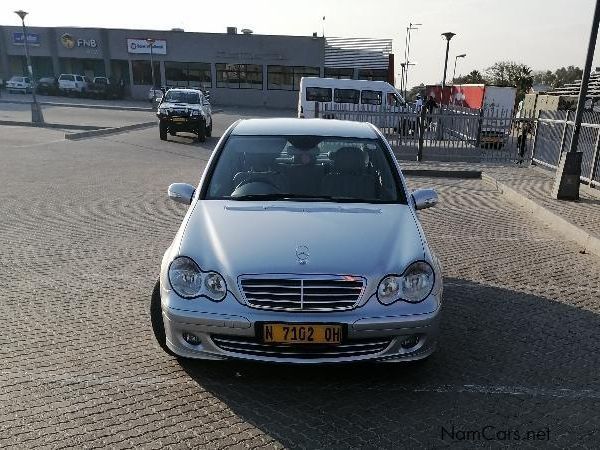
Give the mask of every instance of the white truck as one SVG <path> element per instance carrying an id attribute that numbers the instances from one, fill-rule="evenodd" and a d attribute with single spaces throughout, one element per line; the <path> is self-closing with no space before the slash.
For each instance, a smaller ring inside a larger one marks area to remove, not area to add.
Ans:
<path id="1" fill-rule="evenodd" d="M 412 113 L 399 91 L 387 82 L 379 81 L 321 78 L 315 77 L 303 77 L 300 82 L 300 88 L 298 104 L 298 118 L 316 118 L 316 109 L 319 109 L 318 117 L 327 118 L 336 118 L 368 121 L 381 128 L 394 128 L 398 126 L 399 117 L 388 113 Z"/>

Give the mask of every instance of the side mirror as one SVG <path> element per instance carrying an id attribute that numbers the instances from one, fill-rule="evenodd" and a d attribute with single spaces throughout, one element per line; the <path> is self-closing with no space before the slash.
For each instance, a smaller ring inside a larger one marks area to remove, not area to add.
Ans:
<path id="1" fill-rule="evenodd" d="M 420 210 L 428 208 L 435 206 L 438 202 L 438 196 L 435 190 L 431 189 L 421 189 L 414 191 L 411 195 L 412 200 L 414 206 L 416 210 Z"/>
<path id="2" fill-rule="evenodd" d="M 168 197 L 176 202 L 189 205 L 191 202 L 195 192 L 195 187 L 189 184 L 185 183 L 174 183 L 169 186 L 168 191 Z"/>

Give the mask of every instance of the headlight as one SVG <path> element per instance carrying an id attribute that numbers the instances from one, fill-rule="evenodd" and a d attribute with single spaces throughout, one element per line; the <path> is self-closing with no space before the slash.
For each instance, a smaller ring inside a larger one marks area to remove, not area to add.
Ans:
<path id="1" fill-rule="evenodd" d="M 380 282 L 377 293 L 378 300 L 385 305 L 391 304 L 399 300 L 403 300 L 412 303 L 417 303 L 423 301 L 430 294 L 434 287 L 435 277 L 433 269 L 429 264 L 423 261 L 418 261 L 411 264 L 404 272 L 401 276 L 390 275 L 386 277 Z"/>
<path id="2" fill-rule="evenodd" d="M 171 286 L 178 295 L 185 298 L 193 298 L 201 295 L 202 287 L 202 272 L 196 263 L 190 258 L 182 256 L 173 260 L 169 267 L 168 275 Z"/>
<path id="3" fill-rule="evenodd" d="M 202 296 L 206 297 L 214 301 L 220 301 L 225 298 L 227 291 L 226 283 L 223 277 L 216 272 L 211 271 L 207 272 L 203 272 L 199 266 L 190 258 L 185 256 L 181 256 L 174 259 L 169 266 L 168 275 L 169 281 L 173 290 L 181 297 L 190 299 Z"/>
<path id="4" fill-rule="evenodd" d="M 207 294 L 211 299 L 218 301 L 222 300 L 226 294 L 226 285 L 225 281 L 221 275 L 215 272 L 209 272 L 205 278 L 205 282 L 204 282 Z"/>

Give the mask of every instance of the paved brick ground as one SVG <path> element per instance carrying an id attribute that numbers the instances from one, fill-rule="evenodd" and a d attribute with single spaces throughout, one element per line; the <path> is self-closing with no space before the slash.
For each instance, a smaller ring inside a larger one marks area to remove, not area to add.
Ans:
<path id="1" fill-rule="evenodd" d="M 279 447 L 308 448 L 398 448 L 470 446 L 465 432 L 489 426 L 488 431 L 518 430 L 522 437 L 527 430 L 549 430 L 550 441 L 521 441 L 522 448 L 545 447 L 597 448 L 600 441 L 597 418 L 600 412 L 600 258 L 577 253 L 578 249 L 508 203 L 489 186 L 477 180 L 410 179 L 411 187 L 433 185 L 441 192 L 440 206 L 422 213 L 424 227 L 445 268 L 445 314 L 440 351 L 425 365 L 365 365 L 345 367 L 306 368 L 235 363 L 188 362 L 181 364 L 163 354 L 152 338 L 148 314 L 149 297 L 162 255 L 186 210 L 165 198 L 166 186 L 172 181 L 197 182 L 215 139 L 201 146 L 183 137 L 161 143 L 154 129 L 77 142 L 54 142 L 54 133 L 35 129 L 18 143 L 0 143 L 0 301 L 0 447 L 27 448 L 101 447 L 172 448 Z M 515 441 L 475 441 L 479 447 L 515 445 Z M 455 441 L 442 433 L 454 427 Z M 221 115 L 220 123 L 230 122 L 235 116 Z"/>

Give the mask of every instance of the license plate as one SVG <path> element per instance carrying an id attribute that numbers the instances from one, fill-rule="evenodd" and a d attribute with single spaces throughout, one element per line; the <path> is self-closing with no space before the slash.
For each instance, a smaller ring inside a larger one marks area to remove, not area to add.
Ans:
<path id="1" fill-rule="evenodd" d="M 173 120 L 171 121 L 176 122 L 185 122 L 186 120 L 185 118 L 177 117 L 171 119 Z"/>
<path id="2" fill-rule="evenodd" d="M 341 343 L 342 335 L 342 325 L 300 324 L 265 324 L 263 327 L 263 339 L 265 343 L 302 344 L 337 344 Z"/>

